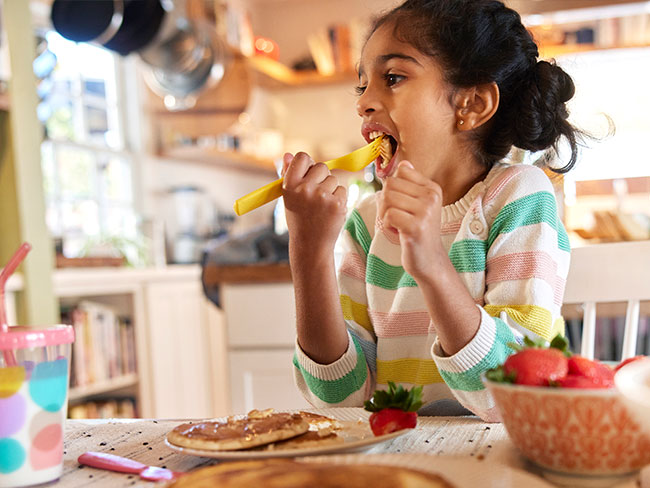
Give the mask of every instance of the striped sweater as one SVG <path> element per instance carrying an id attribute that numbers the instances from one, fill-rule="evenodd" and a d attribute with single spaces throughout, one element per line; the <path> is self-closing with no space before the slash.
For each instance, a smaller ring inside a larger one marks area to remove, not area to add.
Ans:
<path id="1" fill-rule="evenodd" d="M 389 380 L 406 386 L 421 385 L 427 414 L 445 414 L 445 410 L 436 406 L 448 405 L 454 400 L 486 420 L 499 420 L 493 402 L 481 380 L 481 373 L 501 363 L 512 351 L 506 343 L 523 340 L 524 335 L 549 340 L 559 332 L 564 333 L 564 323 L 560 311 L 570 257 L 568 238 L 558 215 L 552 184 L 543 171 L 535 166 L 499 163 L 459 201 L 443 208 L 441 230 L 443 244 L 454 266 L 481 312 L 481 322 L 474 338 L 454 356 L 445 356 L 436 339 L 435 325 L 430 319 L 423 297 L 414 280 L 401 266 L 399 238 L 396 233 L 384 230 L 377 216 L 375 194 L 367 198 L 350 214 L 341 236 L 344 253 L 338 274 L 341 308 L 348 329 L 349 345 L 343 356 L 333 363 L 324 365 L 313 362 L 297 345 L 294 359 L 296 383 L 307 400 L 317 407 L 361 406 L 375 389 L 386 389 Z"/>

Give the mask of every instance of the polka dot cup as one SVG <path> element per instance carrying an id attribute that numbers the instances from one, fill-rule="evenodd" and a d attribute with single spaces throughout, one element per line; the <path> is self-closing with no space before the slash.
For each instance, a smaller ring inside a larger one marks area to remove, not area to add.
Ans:
<path id="1" fill-rule="evenodd" d="M 46 329 L 35 329 L 13 326 L 8 333 L 0 333 L 0 444 L 0 488 L 19 487 L 40 484 L 57 479 L 61 476 L 63 463 L 63 432 L 67 406 L 71 344 L 74 340 L 74 332 L 71 326 L 57 326 Z"/>

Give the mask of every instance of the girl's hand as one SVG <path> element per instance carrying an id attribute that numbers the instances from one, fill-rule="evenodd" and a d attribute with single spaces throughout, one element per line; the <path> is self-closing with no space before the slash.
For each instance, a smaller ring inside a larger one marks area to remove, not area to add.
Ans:
<path id="1" fill-rule="evenodd" d="M 396 173 L 385 181 L 383 189 L 378 200 L 378 214 L 385 227 L 395 229 L 399 234 L 401 249 L 401 259 L 404 268 L 416 281 L 433 277 L 438 261 L 435 256 L 446 255 L 440 237 L 441 214 L 443 195 L 441 187 L 418 172 L 407 160 L 400 162 Z"/>
<path id="2" fill-rule="evenodd" d="M 333 251 L 335 242 L 345 221 L 347 196 L 346 188 L 338 184 L 338 180 L 323 163 L 316 163 L 305 153 L 300 152 L 295 157 L 288 153 L 284 155 L 283 163 L 283 195 L 286 212 L 287 223 L 291 239 L 296 245 L 303 246 L 313 253 L 320 249 L 327 252 Z"/>

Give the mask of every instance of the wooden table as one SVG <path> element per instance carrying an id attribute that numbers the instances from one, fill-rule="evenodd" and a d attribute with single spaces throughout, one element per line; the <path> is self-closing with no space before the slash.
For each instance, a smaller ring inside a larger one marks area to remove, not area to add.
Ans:
<path id="1" fill-rule="evenodd" d="M 440 467 L 461 466 L 464 471 L 478 473 L 487 470 L 490 476 L 499 476 L 503 481 L 497 485 L 502 488 L 515 487 L 553 487 L 542 478 L 536 468 L 524 460 L 510 441 L 502 424 L 487 424 L 475 417 L 419 417 L 417 428 L 384 444 L 376 446 L 363 455 L 365 459 L 385 459 L 389 453 L 392 460 L 399 453 L 399 459 L 416 460 L 429 455 L 431 463 L 441 463 Z M 164 443 L 166 433 L 183 421 L 177 420 L 67 420 L 64 447 L 64 475 L 55 486 L 70 487 L 128 487 L 161 486 L 140 480 L 138 476 L 115 473 L 81 466 L 77 463 L 78 455 L 88 451 L 100 451 L 127 457 L 149 465 L 162 466 L 178 471 L 185 471 L 219 462 L 215 460 L 183 455 L 170 450 Z M 650 469 L 645 469 L 639 480 L 632 480 L 618 485 L 617 488 L 650 488 Z M 359 454 L 336 455 L 329 459 L 345 459 Z M 314 411 L 333 416 L 335 409 Z M 359 417 L 366 417 L 368 413 L 358 408 Z M 522 483 L 521 477 L 528 477 L 529 483 Z M 498 486 L 481 483 L 474 486 Z"/>

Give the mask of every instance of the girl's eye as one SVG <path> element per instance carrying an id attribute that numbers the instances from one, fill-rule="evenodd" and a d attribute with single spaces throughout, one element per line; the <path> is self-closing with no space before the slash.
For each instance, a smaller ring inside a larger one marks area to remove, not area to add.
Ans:
<path id="1" fill-rule="evenodd" d="M 384 75 L 384 76 L 387 86 L 391 87 L 397 84 L 402 81 L 406 77 L 392 73 L 388 73 Z"/>
<path id="2" fill-rule="evenodd" d="M 357 96 L 361 96 L 365 92 L 366 88 L 365 86 L 359 86 L 361 85 L 354 87 L 355 92 Z"/>

